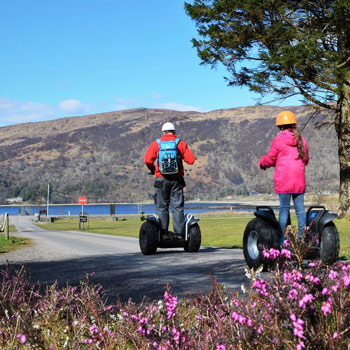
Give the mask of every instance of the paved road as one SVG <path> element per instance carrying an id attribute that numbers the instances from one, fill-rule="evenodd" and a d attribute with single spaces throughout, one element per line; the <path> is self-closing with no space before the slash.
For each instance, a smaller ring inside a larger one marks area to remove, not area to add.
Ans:
<path id="1" fill-rule="evenodd" d="M 92 273 L 91 282 L 100 283 L 104 288 L 109 303 L 113 303 L 118 295 L 124 301 L 130 297 L 135 301 L 141 301 L 145 296 L 151 299 L 157 299 L 162 298 L 167 282 L 171 286 L 173 293 L 180 297 L 209 290 L 212 278 L 223 284 L 228 288 L 239 289 L 243 281 L 248 285 L 249 281 L 245 278 L 244 269 L 245 263 L 241 250 L 221 249 L 209 247 L 202 247 L 198 253 L 187 253 L 180 249 L 159 249 L 155 255 L 149 256 L 143 256 L 139 249 L 138 240 L 133 238 L 84 233 L 73 231 L 47 231 L 36 227 L 32 222 L 32 217 L 10 216 L 10 223 L 15 224 L 19 231 L 15 236 L 30 237 L 35 245 L 6 254 L 0 255 L 0 268 L 3 269 L 7 261 L 13 266 L 20 266 L 24 265 L 32 280 L 50 284 L 56 281 L 61 285 L 69 284 L 74 285 L 85 279 L 86 273 Z"/>

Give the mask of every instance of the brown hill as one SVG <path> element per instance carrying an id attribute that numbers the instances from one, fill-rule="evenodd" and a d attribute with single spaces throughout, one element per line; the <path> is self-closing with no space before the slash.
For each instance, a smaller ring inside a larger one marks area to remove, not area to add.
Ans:
<path id="1" fill-rule="evenodd" d="M 186 166 L 186 198 L 217 199 L 227 195 L 248 193 L 252 191 L 261 192 L 273 192 L 272 168 L 264 172 L 257 170 L 257 162 L 260 156 L 266 153 L 277 130 L 274 125 L 275 117 L 282 108 L 270 106 L 255 106 L 223 110 L 217 110 L 206 113 L 148 109 L 143 108 L 77 117 L 59 119 L 52 121 L 22 124 L 0 128 L 0 201 L 4 204 L 5 198 L 23 196 L 25 200 L 39 201 L 45 199 L 48 182 L 52 190 L 51 201 L 57 203 L 77 202 L 77 198 L 82 195 L 88 196 L 89 202 L 131 202 L 150 199 L 153 194 L 153 178 L 147 175 L 147 170 L 143 163 L 144 152 L 150 143 L 159 136 L 162 123 L 169 120 L 176 124 L 179 136 L 187 142 L 197 159 L 193 166 Z M 336 134 L 332 126 L 316 129 L 313 125 L 318 121 L 331 115 L 323 114 L 305 126 L 302 132 L 309 144 L 311 160 L 307 170 L 308 192 L 337 191 L 339 183 Z M 301 127 L 306 123 L 313 111 L 308 107 L 289 107 L 296 112 Z"/>

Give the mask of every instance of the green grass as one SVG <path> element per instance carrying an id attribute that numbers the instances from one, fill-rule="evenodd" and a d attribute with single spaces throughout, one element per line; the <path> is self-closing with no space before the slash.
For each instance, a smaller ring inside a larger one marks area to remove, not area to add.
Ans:
<path id="1" fill-rule="evenodd" d="M 18 231 L 15 225 L 9 225 L 9 231 L 10 233 L 17 232 L 18 232 Z"/>
<path id="2" fill-rule="evenodd" d="M 206 217 L 200 217 L 200 226 L 202 234 L 202 246 L 209 246 L 225 248 L 242 248 L 242 240 L 245 227 L 252 217 L 224 216 L 210 216 Z M 138 238 L 139 229 L 142 223 L 138 218 L 130 218 L 124 221 L 110 221 L 102 219 L 90 220 L 88 225 L 85 223 L 85 231 L 89 232 L 114 235 L 133 237 Z M 334 221 L 339 232 L 340 240 L 340 257 L 350 259 L 350 221 L 345 219 L 337 220 Z M 79 230 L 79 226 L 78 219 L 65 219 L 50 223 L 38 225 L 39 227 L 50 230 Z M 292 217 L 292 223 L 296 225 L 296 217 Z"/>
<path id="3" fill-rule="evenodd" d="M 200 224 L 202 235 L 202 245 L 206 246 L 227 247 L 225 248 L 241 247 L 242 243 L 242 235 L 245 227 L 250 218 L 236 217 L 204 217 L 200 219 Z M 134 237 L 137 238 L 139 234 L 139 230 L 142 223 L 139 219 L 133 218 L 123 221 L 109 221 L 102 219 L 90 220 L 88 225 L 85 223 L 85 231 L 95 233 Z M 60 220 L 51 223 L 37 225 L 43 229 L 52 230 L 79 230 L 79 226 L 78 219 L 66 219 Z M 172 222 L 170 222 L 170 229 L 172 226 Z"/>
<path id="4" fill-rule="evenodd" d="M 9 240 L 5 240 L 4 234 L 2 232 L 0 235 L 0 254 L 9 252 L 19 248 L 25 245 L 31 244 L 31 240 L 26 238 L 21 238 L 12 236 L 11 233 L 16 232 L 18 232 L 15 226 L 14 225 L 10 225 L 9 230 L 10 231 Z"/>
<path id="5" fill-rule="evenodd" d="M 134 218 L 123 221 L 111 221 L 103 219 L 95 219 L 89 220 L 89 222 L 84 224 L 84 231 L 88 232 L 121 236 L 138 237 L 139 229 L 142 222 L 139 219 Z M 44 229 L 51 230 L 68 230 L 79 231 L 79 223 L 78 218 L 72 218 L 68 219 L 58 220 L 52 223 L 38 224 L 37 226 Z"/>
<path id="6" fill-rule="evenodd" d="M 339 256 L 348 260 L 350 259 L 350 234 L 349 236 L 350 230 L 350 223 L 349 219 L 335 219 L 334 222 L 337 228 L 339 233 L 340 243 L 340 251 Z"/>

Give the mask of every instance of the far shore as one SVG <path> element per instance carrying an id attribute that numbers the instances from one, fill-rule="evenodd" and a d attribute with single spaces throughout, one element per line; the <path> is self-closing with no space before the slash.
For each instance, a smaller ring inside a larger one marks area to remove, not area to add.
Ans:
<path id="1" fill-rule="evenodd" d="M 207 200 L 203 199 L 197 200 L 185 200 L 185 203 L 193 205 L 203 203 L 228 205 L 241 206 L 246 207 L 263 205 L 275 207 L 275 206 L 279 206 L 278 194 L 261 194 L 263 195 L 242 196 L 223 198 L 216 200 Z M 326 203 L 334 205 L 338 202 L 338 194 L 324 194 L 305 194 L 305 206 L 316 205 L 322 205 L 322 203 Z M 101 205 L 108 205 L 112 204 L 119 205 L 149 205 L 154 203 L 152 199 L 135 202 L 99 202 L 87 203 L 86 206 Z M 25 207 L 30 206 L 47 207 L 48 203 L 38 203 L 16 202 L 18 203 L 5 204 L 1 204 L 0 207 Z M 49 203 L 49 205 L 56 206 L 82 206 L 78 203 Z"/>

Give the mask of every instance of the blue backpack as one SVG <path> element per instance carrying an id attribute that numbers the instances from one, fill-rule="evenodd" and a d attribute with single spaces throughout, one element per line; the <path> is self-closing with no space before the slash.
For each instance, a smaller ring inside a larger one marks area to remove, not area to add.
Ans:
<path id="1" fill-rule="evenodd" d="M 176 138 L 176 140 L 161 141 L 160 138 L 156 140 L 159 146 L 158 157 L 158 167 L 161 174 L 165 175 L 169 175 L 178 173 L 180 168 L 180 161 L 177 148 L 180 138 Z"/>

